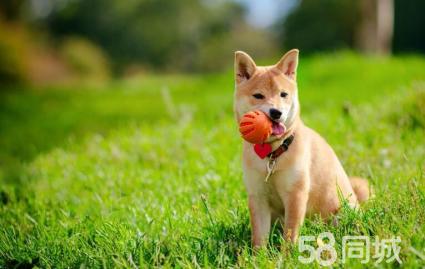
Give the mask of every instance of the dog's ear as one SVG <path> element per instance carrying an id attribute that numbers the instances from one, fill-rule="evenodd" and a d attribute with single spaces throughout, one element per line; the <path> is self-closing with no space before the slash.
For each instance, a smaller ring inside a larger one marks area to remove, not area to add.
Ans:
<path id="1" fill-rule="evenodd" d="M 283 56 L 280 60 L 275 66 L 278 70 L 282 72 L 291 79 L 296 80 L 296 75 L 298 63 L 298 59 L 299 51 L 298 49 L 292 49 Z"/>
<path id="2" fill-rule="evenodd" d="M 235 72 L 235 79 L 237 83 L 240 83 L 244 81 L 248 80 L 252 77 L 256 70 L 256 65 L 252 58 L 246 53 L 242 51 L 236 51 L 235 54 L 235 60 L 234 64 Z"/>

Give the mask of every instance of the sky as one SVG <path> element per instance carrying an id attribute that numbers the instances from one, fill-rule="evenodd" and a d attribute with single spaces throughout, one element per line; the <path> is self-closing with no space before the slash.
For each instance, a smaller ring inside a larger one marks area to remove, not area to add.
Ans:
<path id="1" fill-rule="evenodd" d="M 248 11 L 247 18 L 248 22 L 252 25 L 261 28 L 265 28 L 271 26 L 278 19 L 282 17 L 287 15 L 289 11 L 290 11 L 298 4 L 299 0 L 235 0 L 240 3 L 246 6 Z"/>

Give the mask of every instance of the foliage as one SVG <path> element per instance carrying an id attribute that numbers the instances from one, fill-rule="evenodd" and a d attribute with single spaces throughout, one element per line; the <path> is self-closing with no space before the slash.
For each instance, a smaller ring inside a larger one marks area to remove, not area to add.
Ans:
<path id="1" fill-rule="evenodd" d="M 398 0 L 394 0 L 395 7 L 394 38 L 393 46 L 395 52 L 420 52 L 425 53 L 425 18 L 422 11 L 425 9 L 425 2 L 420 0 L 412 0 L 408 1 Z"/>
<path id="2" fill-rule="evenodd" d="M 358 1 L 354 0 L 325 0 L 321 1 L 309 0 L 302 0 L 297 8 L 286 18 L 281 20 L 277 27 L 280 37 L 281 43 L 287 49 L 296 47 L 307 53 L 326 50 L 345 49 L 354 47 L 354 40 L 356 28 L 359 21 Z"/>
<path id="3" fill-rule="evenodd" d="M 281 267 L 300 268 L 297 248 L 282 241 L 277 230 L 272 235 L 269 248 L 254 255 L 251 250 L 246 196 L 241 177 L 240 140 L 232 113 L 233 80 L 231 71 L 223 74 L 196 76 L 151 76 L 114 82 L 105 89 L 77 89 L 57 88 L 32 91 L 9 91 L 0 95 L 0 162 L 7 164 L 1 167 L 0 190 L 0 267 L 140 267 Z M 420 146 L 425 143 L 424 128 L 398 125 L 398 118 L 405 115 L 399 109 L 401 103 L 411 107 L 421 107 L 421 100 L 410 97 L 420 95 L 424 84 L 414 82 L 425 78 L 425 61 L 421 58 L 369 59 L 346 53 L 301 59 L 299 78 L 302 112 L 305 122 L 324 136 L 337 152 L 349 174 L 368 177 L 377 195 L 358 213 L 345 209 L 339 215 L 339 226 L 333 226 L 314 218 L 307 221 L 300 232 L 305 235 L 316 235 L 323 231 L 331 231 L 335 236 L 339 252 L 343 235 L 402 236 L 401 256 L 404 268 L 417 268 L 425 265 L 409 248 L 424 252 L 425 219 L 424 148 Z M 365 268 L 356 260 L 350 260 L 348 264 L 336 266 L 354 268 Z M 17 167 L 12 178 L 8 161 Z M 395 264 L 381 263 L 382 267 L 399 267 Z"/>
<path id="4" fill-rule="evenodd" d="M 28 40 L 26 32 L 17 25 L 7 25 L 0 20 L 0 82 L 5 83 L 13 83 L 27 79 L 26 73 L 27 69 L 27 65 L 26 58 L 28 52 L 26 51 L 27 45 Z"/>
<path id="5" fill-rule="evenodd" d="M 240 40 L 240 27 L 250 28 L 244 21 L 243 15 L 244 11 L 240 5 L 231 1 L 224 1 L 217 3 L 194 0 L 173 1 L 167 0 L 155 0 L 125 1 L 101 0 L 85 1 L 79 0 L 71 2 L 62 9 L 55 9 L 46 20 L 47 26 L 54 36 L 78 35 L 87 38 L 103 47 L 113 60 L 115 70 L 121 71 L 128 65 L 141 63 L 152 68 L 167 70 L 182 70 L 189 71 L 221 68 L 227 66 L 229 57 L 221 57 L 236 49 L 239 46 L 243 48 L 248 39 Z M 257 51 L 261 51 L 271 38 L 267 37 L 262 40 L 258 40 Z M 212 43 L 216 45 L 212 51 L 207 49 L 208 56 L 202 51 Z M 213 61 L 217 56 L 220 61 Z"/>
<path id="6" fill-rule="evenodd" d="M 20 17 L 21 13 L 22 4 L 24 3 L 24 0 L 6 0 L 0 2 L 0 18 L 3 18 L 7 20 L 14 20 Z"/>
<path id="7" fill-rule="evenodd" d="M 306 52 L 328 51 L 340 48 L 354 48 L 356 45 L 355 39 L 357 34 L 356 30 L 362 18 L 359 8 L 360 1 L 352 0 L 324 0 L 320 1 L 308 0 L 300 0 L 299 6 L 293 10 L 287 18 L 282 18 L 277 24 L 275 28 L 279 36 L 281 47 L 288 49 L 295 47 L 299 48 Z M 393 47 L 394 52 L 398 53 L 403 52 L 425 52 L 425 18 L 422 11 L 425 7 L 425 2 L 421 0 L 412 0 L 408 1 L 398 0 L 394 0 L 394 24 Z"/>
<path id="8" fill-rule="evenodd" d="M 80 37 L 68 37 L 63 39 L 56 48 L 45 39 L 40 33 L 31 31 L 24 24 L 20 23 L 4 22 L 0 21 L 0 83 L 5 84 L 40 84 L 56 82 L 67 82 L 74 81 L 76 82 L 87 81 L 101 82 L 106 80 L 110 75 L 109 64 L 106 56 L 100 48 L 87 40 Z M 6 90 L 8 87 L 1 87 L 0 91 Z"/>
<path id="9" fill-rule="evenodd" d="M 108 60 L 102 50 L 94 44 L 87 40 L 76 37 L 67 37 L 63 42 L 61 46 L 61 52 L 63 56 L 65 62 L 81 77 L 90 80 L 102 81 L 108 78 L 110 73 Z"/>

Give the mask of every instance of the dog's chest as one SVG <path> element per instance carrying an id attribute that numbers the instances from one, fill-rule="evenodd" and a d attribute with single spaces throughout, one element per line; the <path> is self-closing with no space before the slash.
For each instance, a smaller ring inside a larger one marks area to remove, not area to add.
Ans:
<path id="1" fill-rule="evenodd" d="M 282 196 L 287 192 L 291 191 L 295 182 L 296 182 L 297 177 L 297 173 L 295 168 L 293 167 L 287 167 L 283 170 L 280 170 L 274 171 L 269 180 L 265 183 L 267 186 L 268 192 L 271 200 L 276 200 L 275 195 Z"/>
<path id="2" fill-rule="evenodd" d="M 283 201 L 279 193 L 274 184 L 267 184 L 266 189 L 267 187 L 267 194 L 265 198 L 266 198 L 270 206 L 274 211 L 283 213 L 284 209 L 284 206 Z"/>
<path id="3" fill-rule="evenodd" d="M 292 189 L 297 178 L 297 173 L 295 167 L 286 167 L 284 170 L 280 169 L 273 172 L 273 173 L 266 183 L 265 181 L 266 175 L 266 167 L 260 174 L 259 172 L 260 177 L 247 177 L 248 181 L 247 183 L 248 185 L 249 193 L 257 193 L 258 196 L 262 196 L 270 205 L 273 209 L 279 212 L 283 210 L 283 200 L 285 193 L 287 193 Z M 249 169 L 247 172 L 249 173 Z"/>

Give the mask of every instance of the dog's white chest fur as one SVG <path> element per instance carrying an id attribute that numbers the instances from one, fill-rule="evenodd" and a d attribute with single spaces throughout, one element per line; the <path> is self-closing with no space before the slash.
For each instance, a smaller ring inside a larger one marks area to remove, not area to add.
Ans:
<path id="1" fill-rule="evenodd" d="M 279 193 L 291 191 L 295 183 L 300 177 L 301 170 L 295 164 L 291 165 L 284 165 L 282 168 L 282 162 L 286 161 L 284 156 L 281 156 L 277 161 L 276 167 L 271 176 L 265 181 L 268 172 L 267 169 L 267 160 L 259 160 L 255 162 L 255 165 L 248 166 L 247 164 L 244 164 L 244 174 L 245 172 L 244 180 L 249 195 L 254 195 L 262 197 L 270 202 L 270 206 L 277 207 L 281 207 L 283 200 L 279 197 Z M 279 202 L 280 206 L 274 205 L 274 204 Z"/>

